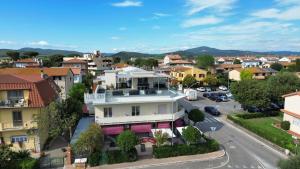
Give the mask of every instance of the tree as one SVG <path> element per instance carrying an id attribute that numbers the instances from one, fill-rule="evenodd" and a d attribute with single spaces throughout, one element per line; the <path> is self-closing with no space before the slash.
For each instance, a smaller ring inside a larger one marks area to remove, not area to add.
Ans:
<path id="1" fill-rule="evenodd" d="M 280 169 L 299 169 L 300 167 L 300 155 L 295 155 L 297 156 L 292 156 L 288 159 L 282 160 L 279 161 L 278 165 Z"/>
<path id="2" fill-rule="evenodd" d="M 197 83 L 197 81 L 194 76 L 190 75 L 192 74 L 187 74 L 189 75 L 185 76 L 182 82 L 182 83 L 184 87 L 189 87 L 187 88 L 191 87 Z"/>
<path id="3" fill-rule="evenodd" d="M 241 80 L 251 80 L 253 78 L 253 74 L 249 69 L 245 69 L 241 71 L 240 76 Z"/>
<path id="4" fill-rule="evenodd" d="M 61 134 L 63 130 L 63 107 L 62 109 L 63 105 L 59 102 L 54 102 L 56 101 L 52 102 L 45 108 L 43 113 L 39 115 L 37 120 L 38 122 L 38 126 L 42 128 L 48 128 L 49 136 L 50 138 L 54 138 Z"/>
<path id="5" fill-rule="evenodd" d="M 220 73 L 216 75 L 216 77 L 218 81 L 217 83 L 220 85 L 222 85 L 227 86 L 229 81 L 228 73 Z"/>
<path id="6" fill-rule="evenodd" d="M 210 55 L 200 55 L 202 56 L 198 56 L 196 59 L 196 62 L 198 67 L 207 69 L 208 68 L 214 65 L 214 57 Z"/>
<path id="7" fill-rule="evenodd" d="M 26 56 L 30 57 L 31 58 L 35 57 L 39 55 L 39 53 L 34 51 L 29 51 L 22 53 Z"/>
<path id="8" fill-rule="evenodd" d="M 274 63 L 270 65 L 270 69 L 271 68 L 275 70 L 280 71 L 284 68 L 283 67 L 280 63 Z"/>
<path id="9" fill-rule="evenodd" d="M 203 113 L 203 112 L 198 109 L 195 109 L 191 110 L 188 114 L 188 118 L 194 122 L 195 123 L 203 121 L 205 117 Z"/>
<path id="10" fill-rule="evenodd" d="M 215 76 L 211 75 L 207 75 L 205 79 L 203 80 L 207 85 L 212 86 L 216 86 L 218 84 L 218 80 Z"/>
<path id="11" fill-rule="evenodd" d="M 156 141 L 156 145 L 159 147 L 165 143 L 166 143 L 169 137 L 168 133 L 164 133 L 160 130 L 157 130 L 156 132 L 155 130 L 154 137 Z"/>
<path id="12" fill-rule="evenodd" d="M 0 144 L 0 168 L 2 169 L 9 168 L 11 161 L 10 162 L 13 153 L 8 145 L 2 144 Z"/>
<path id="13" fill-rule="evenodd" d="M 124 152 L 129 152 L 130 150 L 135 148 L 135 147 L 139 142 L 138 138 L 137 137 L 132 131 L 128 130 L 125 131 L 121 133 L 121 134 L 117 136 L 117 144 L 120 149 Z"/>
<path id="14" fill-rule="evenodd" d="M 20 53 L 16 51 L 7 51 L 6 54 L 9 58 L 10 57 L 13 61 L 17 61 L 20 57 Z"/>
<path id="15" fill-rule="evenodd" d="M 80 154 L 91 155 L 92 153 L 101 151 L 101 149 L 103 145 L 103 134 L 100 125 L 94 123 L 90 125 L 87 130 L 80 134 L 79 138 L 73 146 L 74 150 L 76 154 Z"/>
<path id="16" fill-rule="evenodd" d="M 73 99 L 81 101 L 83 104 L 84 100 L 84 95 L 85 89 L 85 85 L 81 83 L 77 83 L 79 84 L 74 84 L 70 90 L 69 91 L 69 97 L 73 98 Z"/>
<path id="17" fill-rule="evenodd" d="M 64 55 L 62 55 L 56 54 L 58 55 L 54 55 L 48 56 L 49 57 L 43 59 L 43 65 L 46 67 L 61 67 L 63 60 Z"/>
<path id="18" fill-rule="evenodd" d="M 240 103 L 245 106 L 255 106 L 259 108 L 264 108 L 271 103 L 269 90 L 268 92 L 266 85 L 267 84 L 263 81 L 253 80 L 241 80 L 243 81 L 232 83 L 231 86 L 231 91 L 235 99 L 236 100 Z"/>
<path id="19" fill-rule="evenodd" d="M 238 59 L 234 59 L 233 64 L 241 64 L 241 61 Z"/>
<path id="20" fill-rule="evenodd" d="M 189 126 L 185 128 L 184 127 L 182 133 L 183 137 L 187 143 L 188 145 L 193 144 L 197 144 L 201 138 L 201 134 L 199 130 L 196 128 L 192 126 Z"/>
<path id="21" fill-rule="evenodd" d="M 119 57 L 113 57 L 113 63 L 116 64 L 121 62 L 121 58 Z"/>
<path id="22" fill-rule="evenodd" d="M 288 70 L 292 72 L 300 72 L 300 59 L 296 59 L 295 64 L 288 67 Z"/>

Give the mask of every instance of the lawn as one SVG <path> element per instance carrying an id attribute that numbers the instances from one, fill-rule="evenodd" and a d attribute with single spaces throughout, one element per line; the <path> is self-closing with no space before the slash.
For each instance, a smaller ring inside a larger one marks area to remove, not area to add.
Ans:
<path id="1" fill-rule="evenodd" d="M 277 145 L 283 148 L 290 149 L 288 150 L 294 151 L 295 149 L 295 145 L 294 145 L 292 136 L 286 132 L 273 126 L 274 123 L 282 121 L 281 120 L 280 116 L 276 117 L 267 117 L 261 118 L 245 119 L 239 118 L 233 115 L 232 116 L 228 116 L 229 119 L 245 128 Z"/>

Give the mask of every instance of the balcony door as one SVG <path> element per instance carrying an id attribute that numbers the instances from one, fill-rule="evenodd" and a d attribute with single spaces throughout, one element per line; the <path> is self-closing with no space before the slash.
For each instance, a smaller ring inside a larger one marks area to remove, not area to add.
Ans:
<path id="1" fill-rule="evenodd" d="M 13 127 L 18 127 L 23 126 L 22 113 L 21 111 L 14 111 L 12 112 L 13 118 Z"/>
<path id="2" fill-rule="evenodd" d="M 167 105 L 165 104 L 159 104 L 158 107 L 158 114 L 167 114 L 168 113 L 167 110 Z"/>

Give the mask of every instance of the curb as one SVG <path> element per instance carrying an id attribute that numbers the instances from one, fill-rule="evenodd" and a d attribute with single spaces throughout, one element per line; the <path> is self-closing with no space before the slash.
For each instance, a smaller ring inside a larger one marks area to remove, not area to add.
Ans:
<path id="1" fill-rule="evenodd" d="M 249 130 L 235 123 L 226 117 L 225 120 L 232 125 L 236 127 L 253 137 L 274 149 L 280 152 L 287 157 L 287 155 L 285 153 L 285 149 L 275 144 L 264 138 Z"/>
<path id="2" fill-rule="evenodd" d="M 184 163 L 189 162 L 197 162 L 202 161 L 213 160 L 224 157 L 226 154 L 225 150 L 223 149 L 218 151 L 212 152 L 211 153 L 216 153 L 220 152 L 222 154 L 218 154 L 213 157 L 208 157 L 196 159 L 186 160 L 179 160 L 181 161 L 176 160 L 176 159 L 184 157 L 198 156 L 202 154 L 186 156 L 168 157 L 170 158 L 162 158 L 164 159 L 168 159 L 172 161 L 173 162 L 161 162 L 152 164 L 138 165 L 134 166 L 118 167 L 114 167 L 111 165 L 117 165 L 119 164 L 115 164 L 103 166 L 98 166 L 99 168 L 108 167 L 114 169 L 134 169 L 151 167 L 160 166 L 164 166 L 168 165 Z M 152 159 L 155 160 L 159 160 L 157 159 Z M 209 154 L 211 154 L 210 153 L 206 153 Z M 97 168 L 92 168 L 95 169 Z"/>

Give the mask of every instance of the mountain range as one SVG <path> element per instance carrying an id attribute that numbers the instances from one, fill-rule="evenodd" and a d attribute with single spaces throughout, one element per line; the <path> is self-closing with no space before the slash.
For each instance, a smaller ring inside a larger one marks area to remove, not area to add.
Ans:
<path id="1" fill-rule="evenodd" d="M 300 52 L 288 51 L 278 51 L 258 52 L 254 51 L 232 50 L 224 50 L 203 46 L 201 47 L 193 48 L 185 50 L 171 52 L 159 54 L 151 54 L 134 52 L 124 51 L 116 53 L 103 53 L 105 56 L 118 57 L 125 60 L 129 59 L 132 57 L 137 57 L 135 58 L 144 57 L 162 57 L 166 54 L 179 54 L 185 57 L 193 57 L 201 55 L 207 54 L 215 56 L 233 56 L 254 55 L 274 55 L 281 56 L 296 55 L 300 55 Z M 35 51 L 39 53 L 41 55 L 45 56 L 57 54 L 67 55 L 74 54 L 82 55 L 83 53 L 82 52 L 66 50 L 47 49 L 35 48 L 23 48 L 16 50 L 21 53 L 27 51 Z M 0 49 L 0 56 L 6 56 L 6 52 L 11 49 Z"/>

